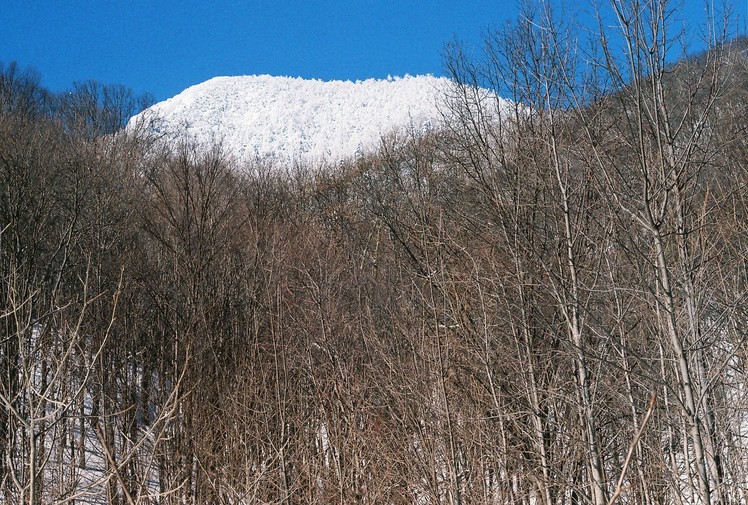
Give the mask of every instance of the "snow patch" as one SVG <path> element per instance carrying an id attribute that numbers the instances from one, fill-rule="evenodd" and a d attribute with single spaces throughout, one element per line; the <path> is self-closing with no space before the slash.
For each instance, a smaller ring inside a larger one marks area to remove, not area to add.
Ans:
<path id="1" fill-rule="evenodd" d="M 131 124 L 146 121 L 151 132 L 166 141 L 189 140 L 202 147 L 218 142 L 240 162 L 248 162 L 258 158 L 268 158 L 291 162 L 333 162 L 372 151 L 379 145 L 382 136 L 395 132 L 412 131 L 419 133 L 439 127 L 442 116 L 438 105 L 451 87 L 451 80 L 429 76 L 409 76 L 382 80 L 370 79 L 362 81 L 327 81 L 261 75 L 257 76 L 217 77 L 189 88 L 174 97 L 153 106 L 131 120 Z"/>

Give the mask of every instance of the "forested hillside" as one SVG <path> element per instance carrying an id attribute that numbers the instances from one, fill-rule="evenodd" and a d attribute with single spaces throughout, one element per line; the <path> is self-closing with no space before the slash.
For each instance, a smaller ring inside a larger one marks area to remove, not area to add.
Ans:
<path id="1" fill-rule="evenodd" d="M 509 27 L 487 32 L 485 53 L 469 56 L 453 45 L 444 56 L 452 81 L 440 104 L 450 119 L 441 129 L 387 135 L 376 152 L 322 167 L 284 166 L 262 157 L 240 165 L 217 147 L 157 142 L 145 127 L 122 127 L 149 102 L 120 87 L 83 83 L 61 97 L 43 90 L 36 75 L 10 64 L 0 71 L 0 503 L 225 504 L 254 503 L 299 504 L 748 504 L 748 145 L 748 44 L 715 32 L 708 51 L 675 59 L 679 39 L 659 1 L 643 6 L 619 2 L 617 31 L 601 33 L 594 52 L 575 38 L 579 30 L 546 10 L 531 12 Z"/>

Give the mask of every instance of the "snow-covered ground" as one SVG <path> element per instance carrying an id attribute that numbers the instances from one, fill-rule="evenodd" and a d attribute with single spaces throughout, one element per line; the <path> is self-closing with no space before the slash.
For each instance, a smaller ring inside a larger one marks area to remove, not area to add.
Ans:
<path id="1" fill-rule="evenodd" d="M 371 151 L 377 147 L 383 135 L 412 129 L 418 133 L 438 127 L 442 117 L 440 105 L 450 86 L 449 79 L 430 76 L 410 76 L 382 80 L 370 79 L 362 81 L 325 81 L 263 75 L 259 76 L 217 77 L 191 87 L 174 97 L 154 105 L 131 120 L 131 125 L 145 121 L 151 132 L 167 140 L 188 139 L 204 146 L 220 141 L 225 149 L 241 162 L 270 157 L 281 161 L 332 162 Z"/>

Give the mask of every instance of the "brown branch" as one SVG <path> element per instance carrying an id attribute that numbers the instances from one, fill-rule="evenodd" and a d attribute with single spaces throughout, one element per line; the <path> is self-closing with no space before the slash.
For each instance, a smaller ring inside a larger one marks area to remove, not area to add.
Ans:
<path id="1" fill-rule="evenodd" d="M 613 505 L 622 493 L 624 489 L 623 486 L 623 482 L 634 451 L 643 433 L 647 423 L 653 412 L 657 396 L 655 391 L 652 395 L 647 412 L 637 433 L 631 442 L 622 470 L 617 483 L 615 491 L 609 500 L 607 505 Z"/>

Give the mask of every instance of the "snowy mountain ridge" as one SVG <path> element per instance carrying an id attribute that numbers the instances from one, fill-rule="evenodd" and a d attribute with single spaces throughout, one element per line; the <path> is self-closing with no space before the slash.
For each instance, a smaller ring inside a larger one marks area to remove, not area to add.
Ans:
<path id="1" fill-rule="evenodd" d="M 130 123 L 143 120 L 147 121 L 151 132 L 168 141 L 188 139 L 200 146 L 221 142 L 226 151 L 241 162 L 270 157 L 281 161 L 334 162 L 362 153 L 374 151 L 384 134 L 413 129 L 419 133 L 438 127 L 442 120 L 439 104 L 451 86 L 451 80 L 428 75 L 358 81 L 327 81 L 260 75 L 256 76 L 216 77 L 187 89 L 172 98 L 156 104 L 132 119 Z"/>

